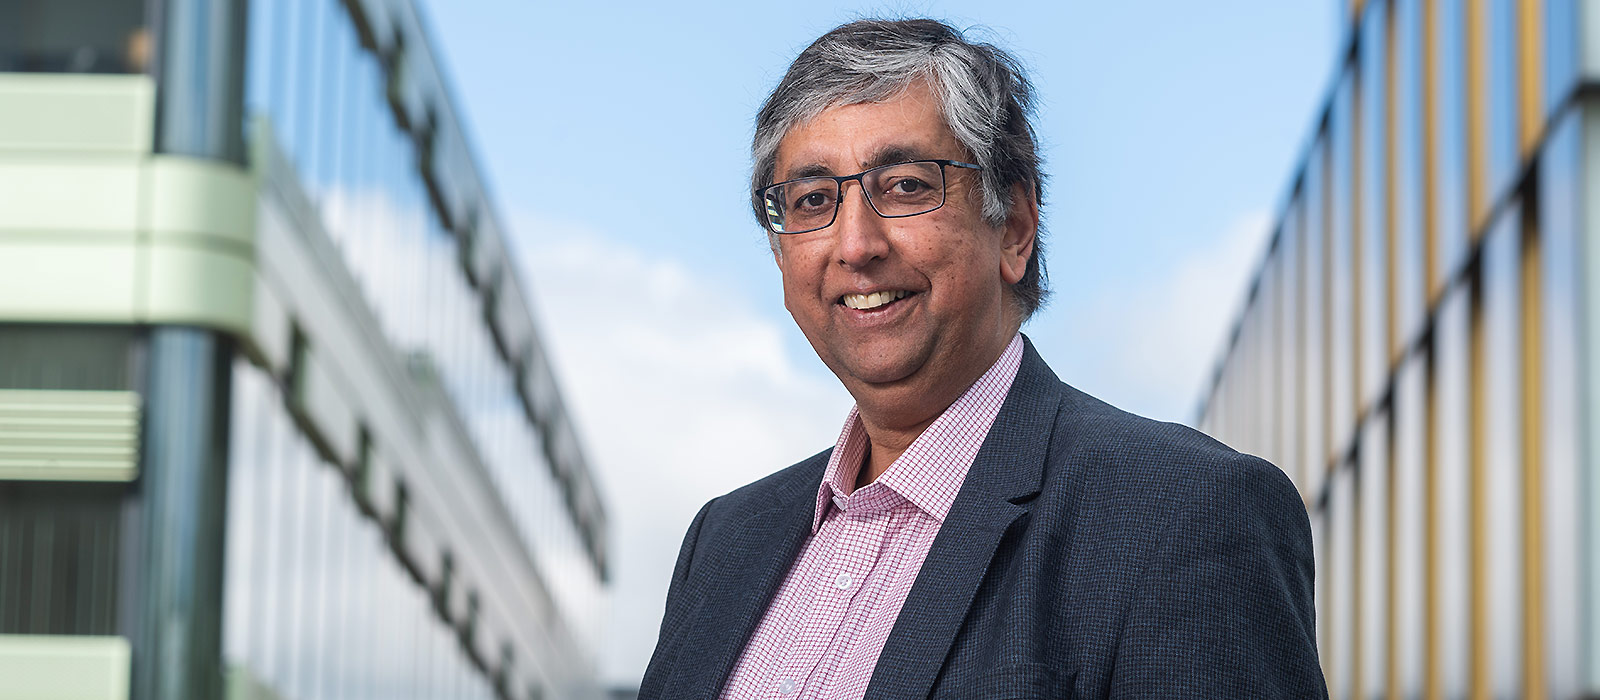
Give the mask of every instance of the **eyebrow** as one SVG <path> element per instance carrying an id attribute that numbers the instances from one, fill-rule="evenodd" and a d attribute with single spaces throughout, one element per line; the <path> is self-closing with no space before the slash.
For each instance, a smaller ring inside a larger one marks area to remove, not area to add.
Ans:
<path id="1" fill-rule="evenodd" d="M 897 145 L 887 145 L 874 152 L 861 164 L 864 171 L 885 165 L 927 159 L 923 152 L 913 147 Z M 821 176 L 830 176 L 834 174 L 831 168 L 820 163 L 811 163 L 790 170 L 784 179 L 788 180 Z"/>

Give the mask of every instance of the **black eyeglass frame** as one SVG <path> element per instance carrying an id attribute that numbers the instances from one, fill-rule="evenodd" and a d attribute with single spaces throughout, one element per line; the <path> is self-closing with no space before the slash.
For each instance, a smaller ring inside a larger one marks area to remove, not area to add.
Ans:
<path id="1" fill-rule="evenodd" d="M 829 176 L 823 175 L 792 179 L 761 187 L 755 190 L 756 200 L 761 209 L 764 228 L 777 235 L 794 235 L 813 232 L 827 228 L 835 222 L 843 200 L 843 184 L 850 181 L 857 181 L 870 208 L 881 218 L 906 218 L 927 214 L 942 208 L 948 199 L 948 179 L 945 168 L 949 166 L 981 171 L 984 167 L 975 164 L 945 159 L 920 159 L 877 166 L 850 176 Z M 887 215 L 880 211 L 867 191 L 863 177 L 878 170 L 920 163 L 932 163 L 940 166 L 941 194 L 939 205 L 930 209 L 910 214 Z M 774 229 L 772 220 L 764 214 L 767 194 L 771 189 L 795 183 L 823 179 L 834 180 L 837 195 L 832 215 L 825 225 L 798 231 L 779 231 Z"/>

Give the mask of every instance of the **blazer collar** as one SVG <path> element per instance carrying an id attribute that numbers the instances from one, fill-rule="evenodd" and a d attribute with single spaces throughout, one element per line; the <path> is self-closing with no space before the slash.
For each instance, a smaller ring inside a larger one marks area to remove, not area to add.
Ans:
<path id="1" fill-rule="evenodd" d="M 883 649 L 865 696 L 867 700 L 928 696 L 982 580 L 1005 532 L 1026 515 L 1031 499 L 1041 491 L 1045 463 L 1064 390 L 1063 385 L 1024 336 L 1025 346 L 1021 367 L 1000 412 L 928 554 Z"/>
<path id="2" fill-rule="evenodd" d="M 735 663 L 811 531 L 810 525 L 814 509 L 814 500 L 831 448 L 796 466 L 800 476 L 786 481 L 771 496 L 772 507 L 733 514 L 729 522 L 735 522 L 730 545 L 709 563 L 717 573 L 717 583 L 709 589 L 693 616 L 695 621 L 681 647 L 684 651 L 674 670 L 666 697 L 712 700 L 719 697 Z"/>
<path id="3" fill-rule="evenodd" d="M 1027 511 L 1025 504 L 1040 491 L 1046 452 L 1063 386 L 1024 335 L 1024 355 L 1010 391 L 939 532 L 883 649 L 865 698 L 926 697 L 1004 532 Z M 730 545 L 713 563 L 723 574 L 699 604 L 694 623 L 681 648 L 694 657 L 676 665 L 668 697 L 718 698 L 736 661 L 811 531 L 816 496 L 831 449 L 799 465 L 800 477 L 788 481 L 773 494 L 773 507 L 743 514 Z"/>

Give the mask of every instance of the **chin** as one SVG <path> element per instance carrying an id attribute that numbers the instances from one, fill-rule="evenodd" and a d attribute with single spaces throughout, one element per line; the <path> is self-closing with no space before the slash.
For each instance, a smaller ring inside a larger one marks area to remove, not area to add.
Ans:
<path id="1" fill-rule="evenodd" d="M 901 382 L 915 376 L 925 363 L 926 358 L 907 355 L 895 357 L 883 357 L 868 361 L 861 360 L 840 362 L 834 373 L 845 383 L 855 382 L 878 386 L 886 386 Z"/>

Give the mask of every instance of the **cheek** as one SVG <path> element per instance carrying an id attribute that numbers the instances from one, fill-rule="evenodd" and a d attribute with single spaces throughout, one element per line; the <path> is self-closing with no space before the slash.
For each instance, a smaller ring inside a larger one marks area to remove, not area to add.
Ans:
<path id="1" fill-rule="evenodd" d="M 823 270 L 816 265 L 813 255 L 809 257 L 803 248 L 792 247 L 777 258 L 786 307 L 792 312 L 807 301 L 816 297 L 820 289 Z"/>

